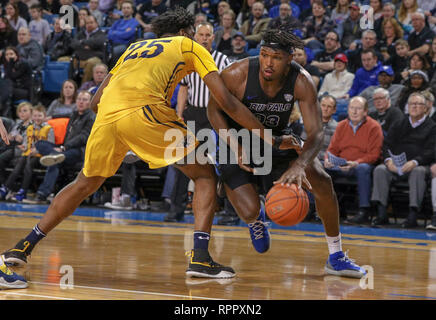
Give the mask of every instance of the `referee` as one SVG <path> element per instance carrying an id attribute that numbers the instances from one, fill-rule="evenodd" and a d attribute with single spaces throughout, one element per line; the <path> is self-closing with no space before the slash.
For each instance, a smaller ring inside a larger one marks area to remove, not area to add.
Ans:
<path id="1" fill-rule="evenodd" d="M 207 117 L 207 107 L 210 95 L 209 90 L 198 74 L 194 72 L 187 76 L 180 82 L 180 86 L 177 98 L 177 114 L 186 121 L 195 121 L 195 135 L 200 130 L 204 128 L 212 128 Z M 163 220 L 167 222 L 172 222 L 181 221 L 184 216 L 185 203 L 187 196 L 187 190 L 189 179 L 180 171 L 176 169 L 176 173 L 173 191 L 171 197 L 171 207 L 170 212 Z M 208 22 L 204 22 L 197 25 L 194 37 L 195 41 L 204 46 L 211 54 L 220 72 L 231 63 L 225 54 L 212 49 L 212 44 L 214 40 L 214 30 L 213 25 Z"/>

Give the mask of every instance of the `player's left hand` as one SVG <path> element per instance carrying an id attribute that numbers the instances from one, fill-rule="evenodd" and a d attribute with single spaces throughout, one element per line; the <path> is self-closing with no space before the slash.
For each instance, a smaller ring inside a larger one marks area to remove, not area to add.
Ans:
<path id="1" fill-rule="evenodd" d="M 305 169 L 305 167 L 304 167 L 296 161 L 294 161 L 291 165 L 282 175 L 279 180 L 275 181 L 274 184 L 280 184 L 284 185 L 289 186 L 294 183 L 297 184 L 298 188 L 304 187 L 309 190 L 313 189 L 312 188 L 306 176 Z"/>
<path id="2" fill-rule="evenodd" d="M 283 135 L 282 138 L 283 139 L 279 147 L 280 150 L 294 149 L 298 152 L 296 153 L 301 153 L 302 147 L 302 142 L 300 138 L 294 135 Z"/>
<path id="3" fill-rule="evenodd" d="M 8 145 L 9 145 L 9 140 L 7 131 L 3 124 L 2 120 L 0 118 L 0 134 L 3 141 Z"/>

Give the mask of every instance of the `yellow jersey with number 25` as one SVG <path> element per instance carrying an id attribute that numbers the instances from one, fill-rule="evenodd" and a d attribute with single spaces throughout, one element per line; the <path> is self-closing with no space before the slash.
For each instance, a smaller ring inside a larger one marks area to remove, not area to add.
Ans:
<path id="1" fill-rule="evenodd" d="M 181 36 L 146 40 L 137 42 L 130 45 L 123 54 L 110 72 L 112 76 L 107 86 L 103 91 L 98 107 L 98 112 L 96 122 L 101 125 L 116 121 L 146 105 L 157 105 L 170 107 L 170 101 L 175 88 L 180 81 L 188 74 L 196 71 L 202 78 L 211 72 L 218 70 L 212 56 L 203 46 L 188 38 Z"/>

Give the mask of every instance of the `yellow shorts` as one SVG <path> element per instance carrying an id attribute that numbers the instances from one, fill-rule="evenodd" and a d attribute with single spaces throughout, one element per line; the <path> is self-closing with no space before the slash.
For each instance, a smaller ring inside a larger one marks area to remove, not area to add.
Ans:
<path id="1" fill-rule="evenodd" d="M 91 131 L 86 148 L 83 174 L 88 177 L 95 176 L 109 177 L 115 174 L 129 150 L 133 151 L 138 157 L 149 164 L 150 168 L 157 168 L 167 166 L 178 161 L 195 149 L 198 143 L 193 133 L 187 128 L 185 123 L 177 116 L 174 110 L 167 107 L 154 105 L 142 107 L 120 119 L 108 124 L 99 124 L 98 117 Z"/>

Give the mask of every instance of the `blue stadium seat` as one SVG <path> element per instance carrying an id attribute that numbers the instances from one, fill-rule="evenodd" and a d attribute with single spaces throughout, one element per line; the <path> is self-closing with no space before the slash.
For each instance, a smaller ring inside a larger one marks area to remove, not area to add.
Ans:
<path id="1" fill-rule="evenodd" d="M 65 80 L 69 79 L 70 62 L 47 61 L 43 70 L 43 92 L 52 92 L 59 93 L 61 89 L 62 84 Z"/>
<path id="2" fill-rule="evenodd" d="M 54 20 L 60 16 L 58 14 L 54 14 L 48 15 L 49 14 L 44 14 L 43 17 L 46 21 L 48 21 L 49 24 L 52 25 L 54 24 Z"/>
<path id="3" fill-rule="evenodd" d="M 73 4 L 77 6 L 78 10 L 79 9 L 83 7 L 86 7 L 88 4 L 88 2 L 74 2 Z"/>
<path id="4" fill-rule="evenodd" d="M 292 10 L 292 16 L 296 18 L 298 18 L 301 12 L 301 11 L 298 5 L 295 4 L 290 1 L 289 4 L 291 6 Z M 271 7 L 271 9 L 269 11 L 269 16 L 270 18 L 274 18 L 279 16 L 279 9 L 280 5 L 278 5 Z"/>

